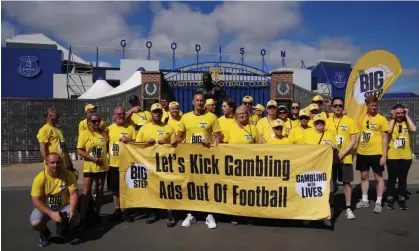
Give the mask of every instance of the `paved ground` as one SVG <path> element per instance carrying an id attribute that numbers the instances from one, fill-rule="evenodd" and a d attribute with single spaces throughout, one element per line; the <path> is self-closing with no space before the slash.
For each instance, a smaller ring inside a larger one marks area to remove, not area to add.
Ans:
<path id="1" fill-rule="evenodd" d="M 220 223 L 217 229 L 209 230 L 202 220 L 189 228 L 184 228 L 177 226 L 173 228 L 166 228 L 164 219 L 147 226 L 144 219 L 138 219 L 132 223 L 113 225 L 105 223 L 102 228 L 88 229 L 81 233 L 71 243 L 54 243 L 45 249 L 62 251 L 79 250 L 186 250 L 300 250 L 335 250 L 344 251 L 348 250 L 377 251 L 397 250 L 414 251 L 419 249 L 419 230 L 418 226 L 419 210 L 419 194 L 413 193 L 409 201 L 409 211 L 403 211 L 398 210 L 392 211 L 386 210 L 380 215 L 373 214 L 371 209 L 355 210 L 356 219 L 352 221 L 346 220 L 343 214 L 339 215 L 336 221 L 334 231 L 325 229 L 320 225 L 314 224 L 310 227 L 304 227 L 297 221 L 268 221 L 261 225 L 249 226 L 245 225 L 233 226 L 228 223 Z M 38 250 L 38 234 L 29 227 L 28 219 L 31 209 L 29 190 L 20 190 L 18 191 L 2 191 L 2 249 L 7 250 Z M 106 214 L 112 213 L 112 203 L 107 203 L 102 210 L 103 215 L 102 220 L 106 220 Z M 342 195 L 338 195 L 337 201 L 343 201 Z"/>
<path id="2" fill-rule="evenodd" d="M 380 215 L 373 214 L 371 209 L 355 210 L 356 220 L 348 221 L 339 209 L 343 202 L 343 196 L 340 192 L 336 197 L 337 218 L 333 231 L 325 228 L 320 224 L 313 223 L 310 227 L 303 227 L 299 221 L 277 221 L 273 220 L 265 221 L 253 226 L 244 225 L 234 226 L 228 223 L 219 223 L 217 230 L 209 230 L 202 220 L 188 229 L 177 226 L 172 229 L 166 228 L 164 219 L 150 225 L 146 225 L 144 218 L 138 217 L 135 222 L 128 224 L 122 223 L 115 225 L 106 222 L 106 218 L 112 211 L 112 204 L 109 199 L 102 209 L 104 223 L 102 228 L 88 229 L 78 234 L 72 242 L 61 244 L 53 244 L 46 249 L 53 250 L 87 250 L 91 249 L 108 250 L 227 250 L 336 250 L 342 251 L 351 250 L 373 251 L 400 250 L 412 251 L 419 250 L 419 196 L 416 192 L 419 188 L 419 163 L 415 160 L 409 175 L 409 190 L 412 194 L 408 203 L 409 211 L 392 211 L 386 210 Z M 37 250 L 38 234 L 30 228 L 28 218 L 32 208 L 29 189 L 34 177 L 42 168 L 42 163 L 11 166 L 2 168 L 2 249 L 7 250 Z M 75 166 L 81 173 L 82 161 L 75 161 Z M 355 188 L 354 201 L 359 197 L 359 189 Z M 371 191 L 371 200 L 375 193 Z M 359 177 L 355 183 L 359 183 Z"/>

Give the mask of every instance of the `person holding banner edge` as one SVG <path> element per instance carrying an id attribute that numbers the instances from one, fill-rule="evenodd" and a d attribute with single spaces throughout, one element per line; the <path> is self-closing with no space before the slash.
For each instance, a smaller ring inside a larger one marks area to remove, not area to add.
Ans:
<path id="1" fill-rule="evenodd" d="M 362 197 L 355 207 L 360 208 L 367 208 L 370 206 L 368 198 L 369 178 L 369 169 L 372 168 L 377 184 L 376 189 L 377 197 L 373 213 L 382 213 L 382 200 L 384 189 L 384 181 L 383 177 L 384 165 L 386 164 L 388 147 L 388 138 L 389 124 L 386 118 L 378 113 L 378 98 L 374 96 L 368 96 L 365 101 L 367 108 L 367 114 L 361 123 L 360 137 L 357 153 L 356 169 L 360 171 L 361 177 L 361 183 Z"/>
<path id="2" fill-rule="evenodd" d="M 184 114 L 179 125 L 179 132 L 174 141 L 172 141 L 172 146 L 176 147 L 186 136 L 186 144 L 201 144 L 205 147 L 209 148 L 212 141 L 216 146 L 220 141 L 220 128 L 217 117 L 212 113 L 206 113 L 204 108 L 205 100 L 205 95 L 201 92 L 195 92 L 193 99 L 194 111 Z M 206 218 L 206 223 L 209 229 L 215 229 L 217 226 L 216 222 L 212 214 L 208 214 Z M 195 217 L 189 212 L 182 224 L 183 227 L 187 227 L 196 222 Z"/>
<path id="3" fill-rule="evenodd" d="M 151 111 L 152 121 L 141 128 L 138 133 L 135 142 L 138 143 L 145 143 L 150 146 L 157 144 L 168 144 L 174 139 L 175 135 L 175 130 L 170 126 L 163 122 L 162 123 L 163 111 L 163 107 L 160 103 L 156 103 L 151 106 Z M 175 227 L 175 221 L 171 210 L 167 210 L 167 227 Z M 146 222 L 147 224 L 151 224 L 158 220 L 157 210 L 152 210 Z"/>

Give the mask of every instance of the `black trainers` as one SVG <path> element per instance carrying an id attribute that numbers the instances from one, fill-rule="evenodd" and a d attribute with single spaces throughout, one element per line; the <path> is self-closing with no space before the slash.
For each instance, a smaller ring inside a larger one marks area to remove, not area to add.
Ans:
<path id="1" fill-rule="evenodd" d="M 92 220 L 91 218 L 93 225 L 101 225 L 101 218 L 99 214 L 95 213 L 92 215 Z"/>
<path id="2" fill-rule="evenodd" d="M 48 228 L 48 226 L 44 231 L 40 232 L 40 238 L 39 247 L 45 247 L 50 245 L 51 243 L 50 239 L 51 233 L 51 232 Z"/>
<path id="3" fill-rule="evenodd" d="M 406 202 L 405 198 L 401 197 L 399 197 L 398 204 L 400 210 L 407 210 L 408 208 L 406 204 Z"/>
<path id="4" fill-rule="evenodd" d="M 120 208 L 117 209 L 116 208 L 112 215 L 108 218 L 108 221 L 113 222 L 117 221 L 121 221 L 122 219 L 122 212 Z"/>
<path id="5" fill-rule="evenodd" d="M 132 217 L 127 209 L 125 209 L 122 213 L 124 221 L 128 223 L 130 223 L 134 221 L 133 215 Z"/>
<path id="6" fill-rule="evenodd" d="M 173 213 L 168 213 L 167 220 L 166 224 L 168 228 L 174 227 L 176 224 L 175 220 L 172 214 Z"/>
<path id="7" fill-rule="evenodd" d="M 395 210 L 394 203 L 394 202 L 393 198 L 389 197 L 386 202 L 386 207 L 391 210 Z"/>
<path id="8" fill-rule="evenodd" d="M 151 224 L 155 222 L 156 220 L 157 222 L 157 214 L 154 212 L 152 212 L 146 221 L 146 224 Z"/>

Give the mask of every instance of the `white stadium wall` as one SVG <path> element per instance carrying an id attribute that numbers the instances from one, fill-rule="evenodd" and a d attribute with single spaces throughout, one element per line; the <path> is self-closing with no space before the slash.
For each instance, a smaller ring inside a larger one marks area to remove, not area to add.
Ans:
<path id="1" fill-rule="evenodd" d="M 87 91 L 93 84 L 92 79 L 92 75 L 87 75 L 77 74 L 71 73 L 73 74 L 69 74 L 69 84 L 74 91 L 75 93 L 76 91 L 78 95 L 80 95 Z M 53 98 L 68 98 L 67 89 L 67 74 L 54 74 L 53 77 Z M 71 90 L 70 92 L 71 95 L 75 95 Z"/>
<path id="2" fill-rule="evenodd" d="M 305 69 L 293 69 L 293 80 L 294 84 L 303 88 L 307 90 L 311 91 L 311 70 Z"/>

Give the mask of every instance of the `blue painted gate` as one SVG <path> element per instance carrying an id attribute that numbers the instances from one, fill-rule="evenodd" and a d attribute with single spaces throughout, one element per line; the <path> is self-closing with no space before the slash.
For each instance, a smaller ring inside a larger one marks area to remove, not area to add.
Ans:
<path id="1" fill-rule="evenodd" d="M 164 76 L 166 89 L 180 105 L 182 110 L 187 112 L 192 110 L 192 100 L 193 94 L 202 84 L 202 79 L 203 73 L 210 73 L 213 81 L 218 85 L 223 87 L 229 97 L 235 100 L 237 105 L 241 105 L 243 96 L 249 95 L 253 97 L 255 105 L 259 103 L 265 106 L 270 97 L 270 80 L 268 73 L 247 65 L 228 62 L 202 62 L 204 63 L 195 64 L 183 67 L 176 70 L 165 72 Z"/>

